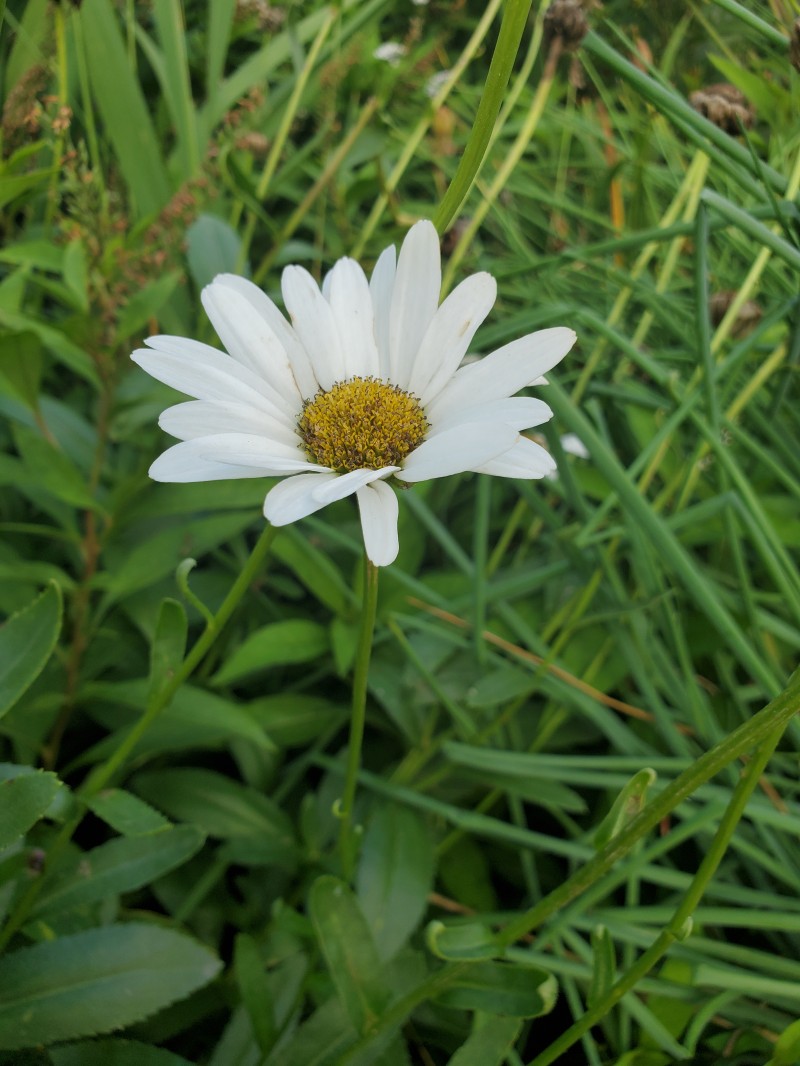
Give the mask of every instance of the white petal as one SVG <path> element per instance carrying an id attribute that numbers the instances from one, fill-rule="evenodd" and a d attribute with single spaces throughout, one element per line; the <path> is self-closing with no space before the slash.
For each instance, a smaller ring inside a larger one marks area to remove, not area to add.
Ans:
<path id="1" fill-rule="evenodd" d="M 414 482 L 440 477 L 475 469 L 513 447 L 518 437 L 517 432 L 506 425 L 470 423 L 460 425 L 429 438 L 408 456 L 398 477 L 403 481 Z"/>
<path id="2" fill-rule="evenodd" d="M 453 411 L 435 422 L 428 434 L 429 438 L 458 424 L 482 422 L 503 423 L 518 431 L 530 428 L 545 423 L 552 418 L 553 412 L 547 404 L 537 398 L 522 396 L 489 401 L 463 410 L 459 409 Z"/>
<path id="3" fill-rule="evenodd" d="M 407 390 L 419 397 L 423 405 L 434 398 L 454 375 L 465 355 L 475 333 L 490 311 L 495 301 L 497 288 L 495 280 L 490 274 L 483 272 L 465 279 L 444 301 L 435 314 L 427 330 L 416 355 Z"/>
<path id="4" fill-rule="evenodd" d="M 275 393 L 260 377 L 228 356 L 206 345 L 181 338 L 152 337 L 147 340 L 153 349 L 138 349 L 130 357 L 155 379 L 198 399 L 216 402 L 242 403 L 268 413 L 293 429 L 300 412 L 299 403 L 296 412 L 283 402 L 279 408 L 275 401 Z"/>
<path id="5" fill-rule="evenodd" d="M 159 418 L 159 424 L 164 431 L 182 440 L 187 440 L 214 434 L 235 433 L 249 433 L 258 434 L 288 445 L 298 445 L 298 436 L 282 422 L 264 412 L 247 405 L 193 400 L 166 409 Z"/>
<path id="6" fill-rule="evenodd" d="M 300 405 L 301 399 L 286 350 L 266 320 L 245 296 L 228 286 L 213 283 L 204 288 L 201 294 L 201 301 L 217 333 L 231 356 L 265 380 L 283 401 L 293 405 Z"/>
<path id="7" fill-rule="evenodd" d="M 329 390 L 335 382 L 344 379 L 344 361 L 340 346 L 334 314 L 329 304 L 322 294 L 313 278 L 303 267 L 289 265 L 282 273 L 282 290 L 285 304 L 291 316 L 294 328 L 309 357 L 318 384 L 324 390 Z"/>
<path id="8" fill-rule="evenodd" d="M 357 494 L 366 553 L 371 562 L 377 566 L 386 566 L 394 561 L 399 551 L 398 528 L 398 503 L 396 494 L 386 482 L 379 480 L 360 488 Z"/>
<path id="9" fill-rule="evenodd" d="M 562 447 L 566 453 L 585 459 L 589 458 L 590 453 L 578 436 L 572 433 L 569 433 L 561 437 L 560 442 Z"/>
<path id="10" fill-rule="evenodd" d="M 388 381 L 390 372 L 389 339 L 390 332 L 389 328 L 391 301 L 396 271 L 396 254 L 394 246 L 388 246 L 380 255 L 375 265 L 370 281 L 370 290 L 373 304 L 375 336 L 379 357 L 379 366 L 378 377 Z"/>
<path id="11" fill-rule="evenodd" d="M 436 421 L 458 408 L 464 409 L 487 401 L 511 396 L 557 364 L 571 348 L 576 338 L 574 331 L 565 327 L 555 327 L 531 334 L 507 345 L 477 361 L 461 368 L 426 410 L 431 421 Z"/>
<path id="12" fill-rule="evenodd" d="M 297 335 L 273 301 L 257 285 L 245 278 L 230 274 L 219 274 L 214 279 L 214 285 L 223 285 L 240 293 L 250 302 L 264 319 L 282 345 L 289 358 L 296 383 L 304 399 L 314 395 L 318 387 L 309 358 Z"/>
<path id="13" fill-rule="evenodd" d="M 344 363 L 344 377 L 364 377 L 377 376 L 379 369 L 378 353 L 375 340 L 373 307 L 367 278 L 359 264 L 348 257 L 338 260 L 330 273 L 329 301 L 336 320 Z"/>
<path id="14" fill-rule="evenodd" d="M 406 390 L 418 349 L 438 306 L 441 287 L 441 270 L 439 238 L 431 222 L 423 221 L 414 225 L 409 231 L 401 247 L 391 299 L 389 348 L 390 358 L 390 380 Z"/>
<path id="15" fill-rule="evenodd" d="M 322 470 L 327 469 L 311 462 L 299 446 L 299 442 L 288 443 L 272 440 L 262 435 L 232 432 L 209 435 L 197 438 L 185 443 L 194 445 L 198 456 L 220 462 L 227 462 L 240 466 L 252 466 L 274 470 L 276 474 L 292 472 L 299 470 Z"/>
<path id="16" fill-rule="evenodd" d="M 529 439 L 522 437 L 509 451 L 475 468 L 476 472 L 506 477 L 525 479 L 536 479 L 544 477 L 556 470 L 556 464 L 549 452 Z"/>
<path id="17" fill-rule="evenodd" d="M 332 472 L 304 473 L 288 478 L 272 488 L 265 498 L 264 513 L 268 521 L 275 526 L 282 526 L 298 520 L 321 509 L 326 504 L 315 499 L 313 494 L 315 490 L 327 483 L 337 479 L 339 475 Z"/>
<path id="18" fill-rule="evenodd" d="M 387 477 L 401 468 L 390 466 L 378 470 L 366 469 L 354 470 L 339 476 L 336 481 L 324 484 L 314 492 L 314 498 L 325 504 L 334 502 L 352 494 L 364 486 L 373 482 Z"/>
<path id="19" fill-rule="evenodd" d="M 194 439 L 174 445 L 157 458 L 150 468 L 149 475 L 154 481 L 173 483 L 198 482 L 244 478 L 253 478 L 275 476 L 285 473 L 285 463 L 280 470 L 269 466 L 241 465 L 231 462 L 225 462 L 213 457 Z"/>

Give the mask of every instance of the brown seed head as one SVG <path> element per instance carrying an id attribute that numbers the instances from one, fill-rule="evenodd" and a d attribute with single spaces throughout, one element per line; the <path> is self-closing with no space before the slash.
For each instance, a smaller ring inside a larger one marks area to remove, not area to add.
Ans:
<path id="1" fill-rule="evenodd" d="M 556 38 L 560 38 L 563 49 L 569 51 L 577 49 L 589 29 L 588 19 L 580 0 L 553 0 L 545 15 L 544 22 L 544 30 L 545 40 L 549 44 Z"/>
<path id="2" fill-rule="evenodd" d="M 697 111 L 728 134 L 735 135 L 739 133 L 742 127 L 749 128 L 753 123 L 755 116 L 754 110 L 741 91 L 734 86 L 727 83 L 720 83 L 705 87 L 692 93 L 689 99 L 691 106 Z"/>

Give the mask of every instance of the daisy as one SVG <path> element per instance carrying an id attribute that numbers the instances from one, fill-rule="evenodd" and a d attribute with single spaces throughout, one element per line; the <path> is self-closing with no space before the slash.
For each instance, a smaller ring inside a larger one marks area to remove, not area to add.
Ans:
<path id="1" fill-rule="evenodd" d="M 160 482 L 192 482 L 236 478 L 284 477 L 266 495 L 263 514 L 276 527 L 299 520 L 346 496 L 356 495 L 368 559 L 376 566 L 390 565 L 398 553 L 398 501 L 390 480 L 406 484 L 468 471 L 515 478 L 542 478 L 556 468 L 548 452 L 519 432 L 547 421 L 553 413 L 541 399 L 513 394 L 541 379 L 573 347 L 575 333 L 561 326 L 532 333 L 458 369 L 475 333 L 495 302 L 496 282 L 485 272 L 468 277 L 439 305 L 441 271 L 438 235 L 429 221 L 411 227 L 396 258 L 394 246 L 380 255 L 370 280 L 353 259 L 340 258 L 319 287 L 304 267 L 288 266 L 282 274 L 282 293 L 290 322 L 265 293 L 246 278 L 222 274 L 203 290 L 202 303 L 228 354 L 194 340 L 168 336 L 152 337 L 131 357 L 153 377 L 194 398 L 164 411 L 158 423 L 179 441 L 152 463 L 149 476 Z"/>

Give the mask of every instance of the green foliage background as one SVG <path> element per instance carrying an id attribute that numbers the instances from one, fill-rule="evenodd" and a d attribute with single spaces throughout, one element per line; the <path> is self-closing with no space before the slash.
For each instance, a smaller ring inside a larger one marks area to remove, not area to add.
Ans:
<path id="1" fill-rule="evenodd" d="M 795 0 L 742 5 L 733 0 L 648 5 L 612 0 L 588 13 L 589 35 L 571 42 L 533 5 L 482 168 L 443 243 L 446 287 L 479 268 L 498 277 L 499 303 L 476 339 L 478 355 L 539 327 L 572 325 L 580 340 L 546 390 L 556 416 L 544 435 L 560 466 L 557 480 L 534 483 L 462 476 L 402 493 L 399 561 L 382 573 L 357 816 L 364 833 L 353 887 L 339 878 L 334 804 L 341 791 L 361 588 L 360 535 L 352 500 L 278 533 L 263 564 L 246 563 L 262 529 L 263 482 L 153 485 L 146 468 L 167 443 L 155 423 L 175 395 L 132 365 L 128 354 L 155 331 L 214 341 L 198 292 L 220 270 L 246 272 L 278 300 L 281 266 L 301 262 L 319 277 L 339 255 L 356 254 L 367 266 L 418 217 L 434 217 L 470 138 L 504 9 L 502 1 L 306 3 L 10 0 L 1 6 L 0 349 L 0 791 L 0 1063 L 252 1066 L 574 1063 L 662 1066 L 674 1062 L 797 1062 L 800 928 L 796 722 L 791 724 L 692 913 L 693 929 L 672 927 L 743 771 L 724 739 L 785 689 L 800 645 L 800 447 L 797 412 L 800 138 Z M 744 120 L 724 129 L 688 103 L 691 94 L 721 80 L 742 91 Z M 730 752 L 678 800 L 668 788 L 715 744 Z M 220 635 L 203 628 L 238 579 L 245 593 Z M 164 707 L 124 760 L 114 756 L 147 707 Z M 646 834 L 634 817 L 661 796 L 665 815 Z M 643 954 L 664 930 L 669 944 L 638 980 Z M 387 40 L 405 46 L 396 66 L 374 56 Z M 582 440 L 589 457 L 569 455 L 568 433 Z M 586 871 L 582 894 L 555 895 Z"/>

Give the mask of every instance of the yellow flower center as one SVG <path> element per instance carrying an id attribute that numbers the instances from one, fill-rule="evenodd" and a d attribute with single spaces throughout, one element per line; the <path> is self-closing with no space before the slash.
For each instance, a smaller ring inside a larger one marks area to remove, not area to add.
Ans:
<path id="1" fill-rule="evenodd" d="M 330 390 L 318 392 L 311 400 L 305 401 L 298 425 L 298 432 L 312 461 L 341 472 L 359 469 L 380 469 L 387 466 L 399 466 L 402 460 L 423 441 L 429 425 L 419 401 L 416 397 L 394 385 L 372 378 L 355 377 L 347 381 L 335 383 Z"/>

